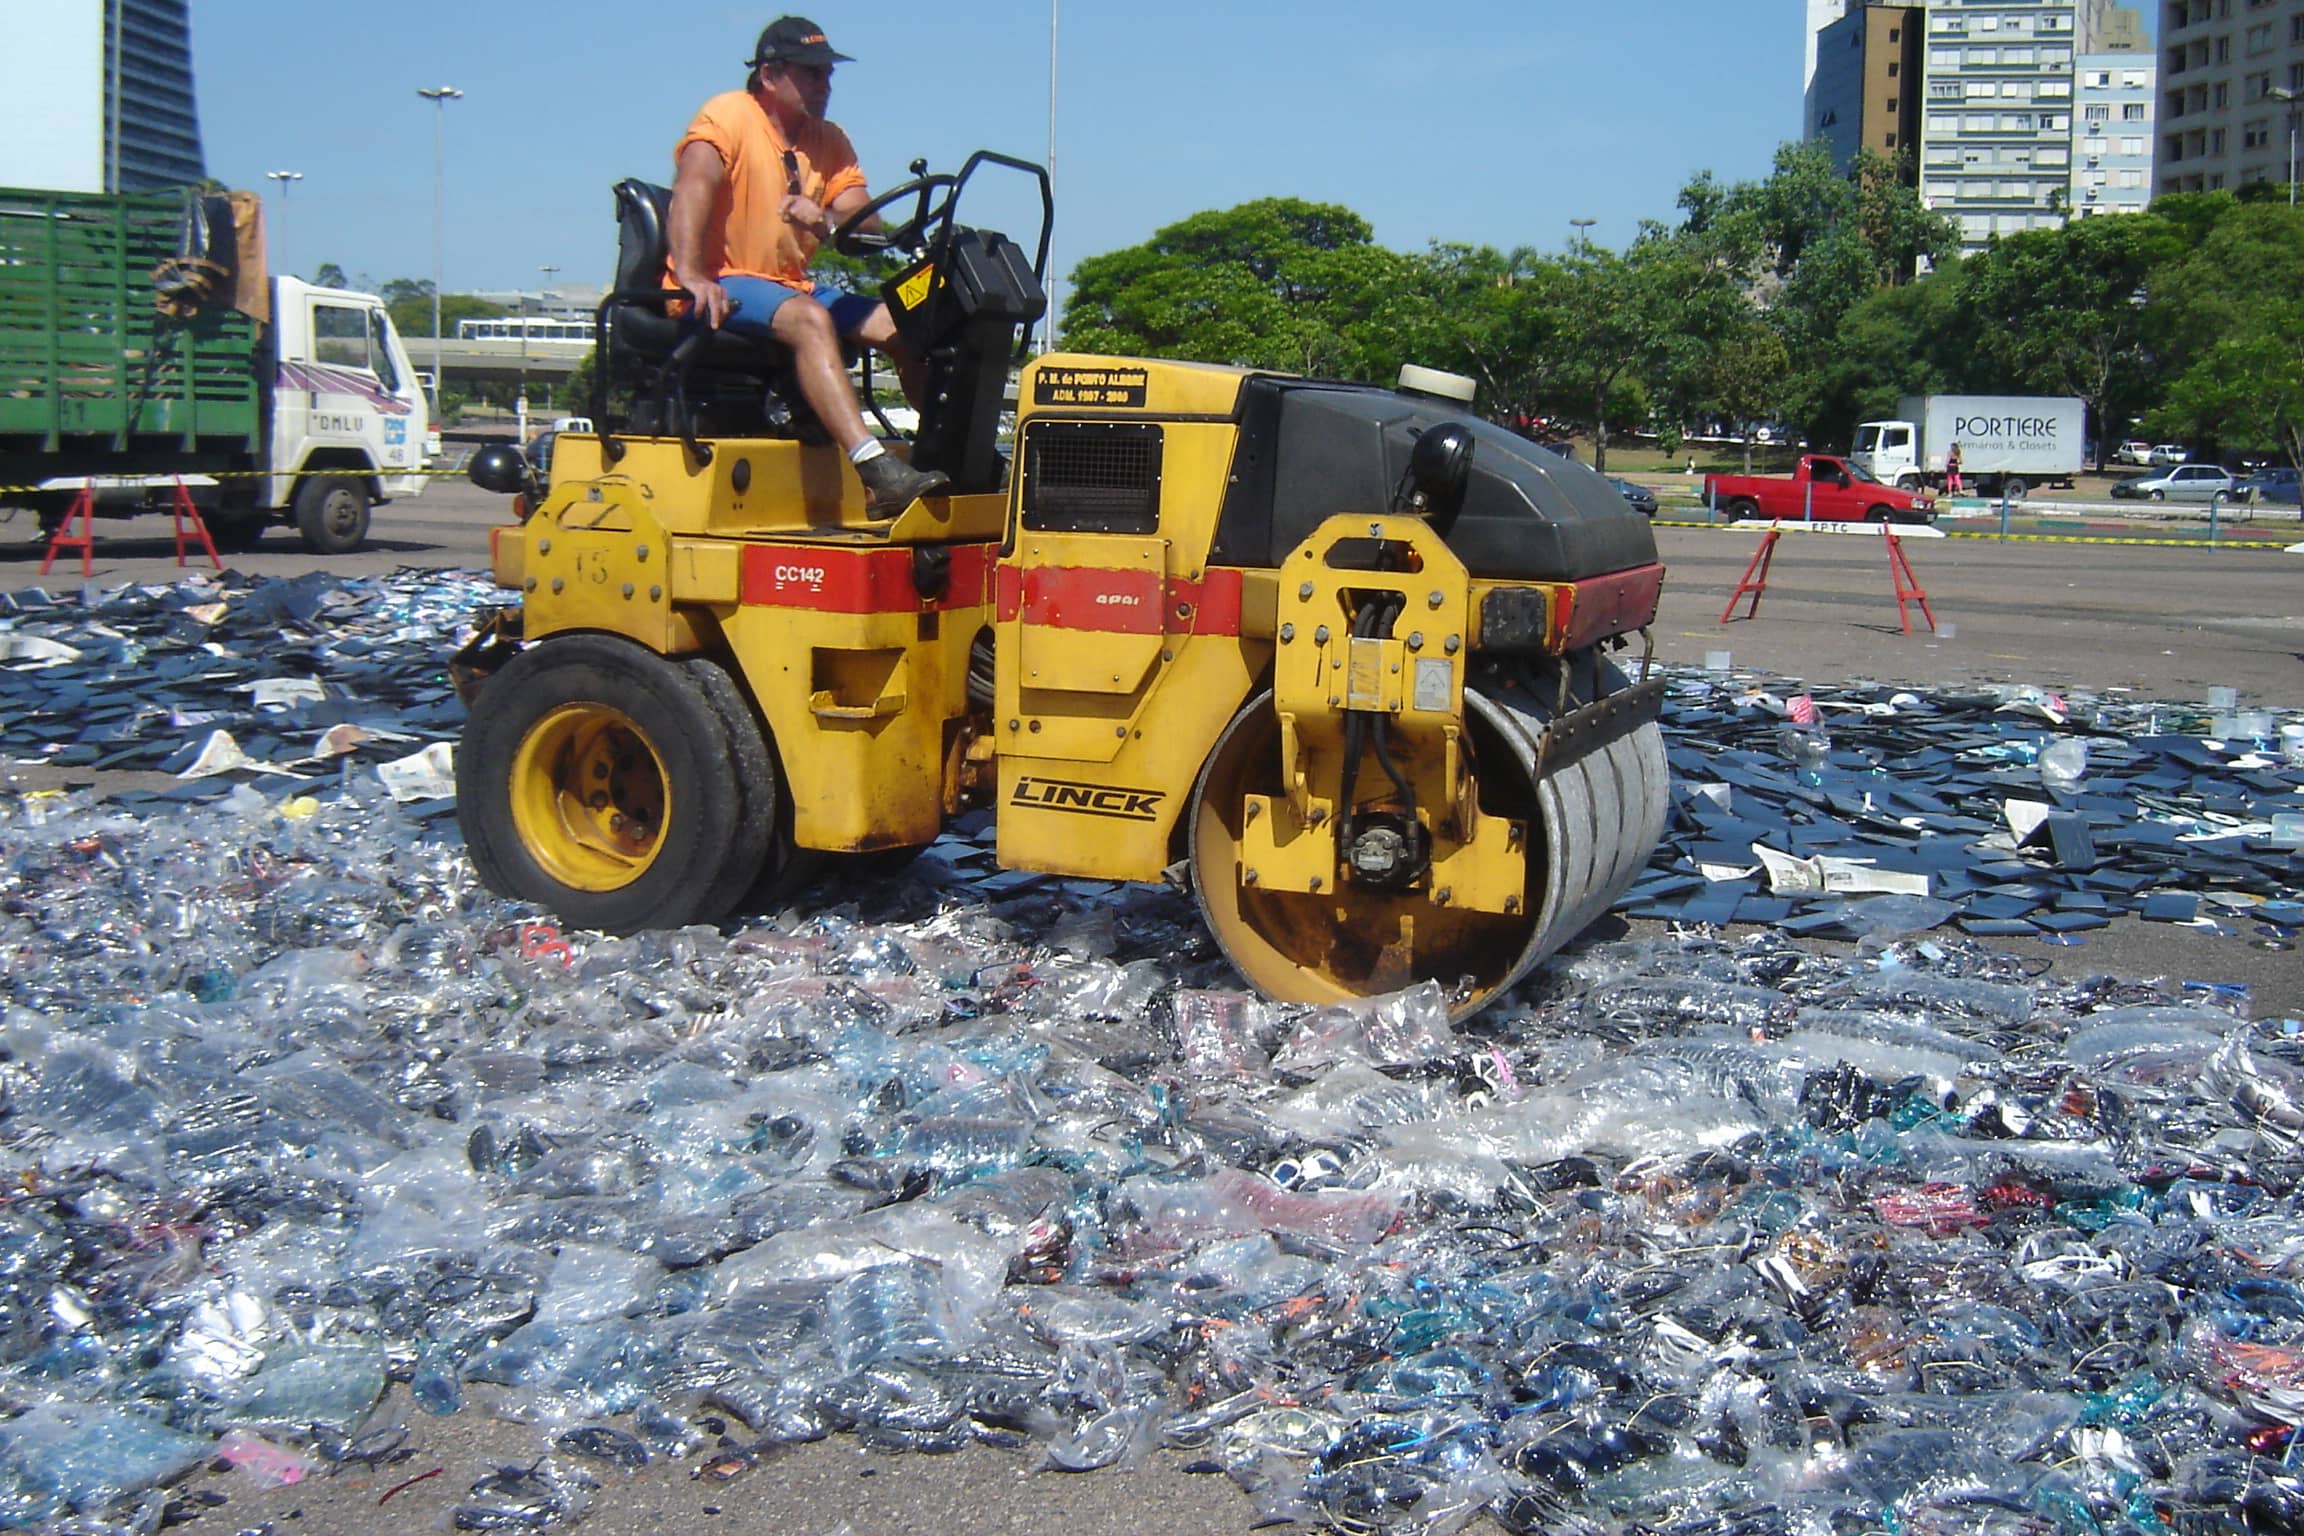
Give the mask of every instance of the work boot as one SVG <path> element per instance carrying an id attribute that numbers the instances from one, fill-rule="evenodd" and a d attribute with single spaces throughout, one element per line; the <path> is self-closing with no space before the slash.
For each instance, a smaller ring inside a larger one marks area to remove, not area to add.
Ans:
<path id="1" fill-rule="evenodd" d="M 893 455 L 884 452 L 855 465 L 867 493 L 867 511 L 894 514 L 921 497 L 947 490 L 950 478 L 941 471 L 920 471 Z"/>

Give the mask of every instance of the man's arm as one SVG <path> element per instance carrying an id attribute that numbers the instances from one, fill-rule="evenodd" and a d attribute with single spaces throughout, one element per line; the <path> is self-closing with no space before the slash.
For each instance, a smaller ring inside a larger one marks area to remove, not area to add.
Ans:
<path id="1" fill-rule="evenodd" d="M 729 311 L 730 302 L 715 273 L 704 271 L 703 256 L 706 232 L 726 171 L 720 152 L 708 143 L 692 142 L 680 153 L 669 216 L 669 247 L 671 271 L 675 281 L 695 295 L 699 311 L 713 328 L 719 328 Z"/>
<path id="2" fill-rule="evenodd" d="M 871 193 L 866 186 L 856 186 L 847 189 L 833 199 L 828 212 L 828 223 L 831 228 L 837 228 L 841 222 L 871 200 Z M 883 226 L 880 217 L 876 215 L 860 228 L 867 232 L 876 232 Z"/>

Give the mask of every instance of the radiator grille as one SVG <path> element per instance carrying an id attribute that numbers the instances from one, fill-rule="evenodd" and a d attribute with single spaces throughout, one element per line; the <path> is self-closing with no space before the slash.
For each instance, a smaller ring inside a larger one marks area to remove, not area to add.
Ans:
<path id="1" fill-rule="evenodd" d="M 1160 426 L 1150 424 L 1055 422 L 1033 424 L 1027 428 L 1024 450 L 1023 523 L 1027 530 L 1146 533 L 1157 531 L 1163 436 Z"/>

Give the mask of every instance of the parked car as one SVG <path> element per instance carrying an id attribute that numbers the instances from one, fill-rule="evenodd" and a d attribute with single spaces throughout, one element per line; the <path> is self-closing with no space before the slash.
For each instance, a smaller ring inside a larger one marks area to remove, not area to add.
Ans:
<path id="1" fill-rule="evenodd" d="M 1657 515 L 1658 503 L 1655 494 L 1646 488 L 1617 477 L 1609 477 L 1609 482 L 1628 503 L 1651 519 Z"/>
<path id="2" fill-rule="evenodd" d="M 2152 444 L 2141 440 L 2129 440 L 2121 444 L 2112 455 L 2112 463 L 2146 467 L 2151 465 Z"/>
<path id="3" fill-rule="evenodd" d="M 2166 468 L 2186 463 L 2190 457 L 2187 449 L 2177 444 L 2160 444 L 2152 447 L 2148 456 L 2148 466 L 2154 468 Z"/>
<path id="4" fill-rule="evenodd" d="M 2240 494 L 2255 502 L 2304 505 L 2304 494 L 2300 494 L 2299 468 L 2294 467 L 2267 467 L 2258 470 L 2240 482 L 2238 489 Z"/>
<path id="5" fill-rule="evenodd" d="M 2219 493 L 2232 499 L 2240 482 L 2230 471 L 2219 466 L 2186 464 L 2154 474 L 2134 477 L 2114 483 L 2110 494 L 2117 499 L 2208 502 Z"/>

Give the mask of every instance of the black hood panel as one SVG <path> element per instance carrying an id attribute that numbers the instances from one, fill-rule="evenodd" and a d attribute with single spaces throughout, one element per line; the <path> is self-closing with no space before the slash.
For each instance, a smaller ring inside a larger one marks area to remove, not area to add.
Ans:
<path id="1" fill-rule="evenodd" d="M 1469 492 L 1447 543 L 1476 576 L 1495 579 L 1576 580 L 1652 563 L 1657 557 L 1651 525 L 1602 476 L 1450 403 L 1358 386 L 1254 377 L 1242 387 L 1240 442 L 1211 557 L 1212 564 L 1272 567 L 1331 515 L 1387 513 L 1419 431 L 1442 422 L 1461 423 L 1476 439 Z"/>

